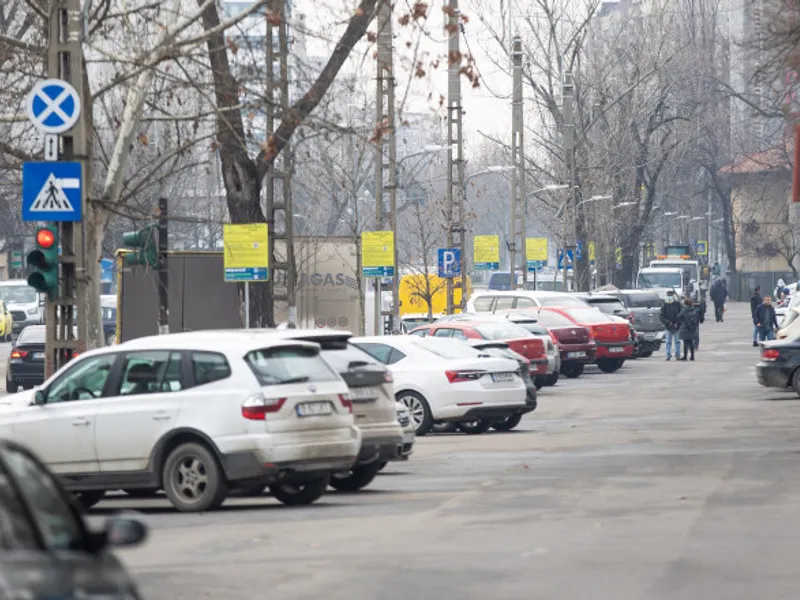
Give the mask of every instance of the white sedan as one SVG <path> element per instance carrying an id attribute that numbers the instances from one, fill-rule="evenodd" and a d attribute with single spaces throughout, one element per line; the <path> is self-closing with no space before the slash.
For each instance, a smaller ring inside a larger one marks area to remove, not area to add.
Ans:
<path id="1" fill-rule="evenodd" d="M 488 356 L 458 340 L 403 336 L 353 337 L 350 341 L 389 366 L 393 373 L 397 400 L 406 405 L 416 425 L 416 435 L 426 435 L 436 423 L 468 423 L 486 419 L 502 419 L 526 412 L 526 389 L 518 371 L 519 365 L 513 360 Z"/>

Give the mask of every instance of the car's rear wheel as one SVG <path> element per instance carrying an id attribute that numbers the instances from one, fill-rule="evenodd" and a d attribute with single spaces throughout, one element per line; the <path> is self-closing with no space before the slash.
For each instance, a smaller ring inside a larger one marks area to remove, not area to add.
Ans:
<path id="1" fill-rule="evenodd" d="M 652 356 L 653 355 L 653 351 L 643 351 L 645 352 L 641 352 L 639 356 L 642 358 L 648 358 Z"/>
<path id="2" fill-rule="evenodd" d="M 514 429 L 521 422 L 522 414 L 518 414 L 509 417 L 501 421 L 496 421 L 492 423 L 492 428 L 498 431 L 506 432 Z"/>
<path id="3" fill-rule="evenodd" d="M 205 447 L 197 443 L 184 443 L 175 448 L 168 457 L 163 468 L 163 488 L 171 504 L 180 512 L 197 512 L 215 510 L 222 505 L 228 494 L 228 485 L 221 468 L 213 454 Z"/>
<path id="4" fill-rule="evenodd" d="M 283 504 L 291 506 L 306 505 L 311 504 L 320 498 L 325 492 L 329 484 L 330 478 L 328 474 L 320 478 L 300 483 L 281 483 L 270 485 L 269 488 L 272 495 Z"/>
<path id="5" fill-rule="evenodd" d="M 458 429 L 465 434 L 474 435 L 482 434 L 489 430 L 491 426 L 491 421 L 484 419 L 478 419 L 480 420 L 464 422 L 458 424 Z"/>
<path id="6" fill-rule="evenodd" d="M 100 502 L 105 497 L 105 490 L 91 490 L 89 491 L 76 492 L 75 496 L 79 504 L 84 510 L 88 510 Z"/>
<path id="7" fill-rule="evenodd" d="M 561 366 L 561 374 L 565 375 L 568 378 L 572 379 L 580 377 L 584 371 L 584 364 L 580 363 L 568 363 Z"/>
<path id="8" fill-rule="evenodd" d="M 791 380 L 791 385 L 794 390 L 799 397 L 800 395 L 800 367 L 794 371 Z"/>
<path id="9" fill-rule="evenodd" d="M 428 402 L 419 394 L 409 390 L 397 392 L 396 397 L 397 401 L 401 402 L 408 410 L 415 425 L 416 431 L 416 435 L 423 436 L 430 432 L 433 425 L 433 420 Z"/>
<path id="10" fill-rule="evenodd" d="M 548 386 L 552 386 L 556 385 L 560 377 L 560 375 L 558 371 L 556 371 L 551 374 L 547 376 L 545 380 L 545 384 Z"/>
<path id="11" fill-rule="evenodd" d="M 356 491 L 362 489 L 371 483 L 381 469 L 381 463 L 377 461 L 366 465 L 357 466 L 348 471 L 332 473 L 329 486 L 339 491 Z"/>
<path id="12" fill-rule="evenodd" d="M 605 373 L 613 373 L 620 369 L 623 365 L 626 359 L 614 359 L 606 358 L 604 359 L 600 359 L 597 361 L 597 365 L 600 370 Z"/>
<path id="13" fill-rule="evenodd" d="M 17 392 L 19 388 L 19 384 L 15 381 L 13 380 L 9 380 L 7 377 L 6 384 L 6 392 L 9 393 L 15 393 Z"/>
<path id="14" fill-rule="evenodd" d="M 452 433 L 457 430 L 457 426 L 453 423 L 434 423 L 431 428 L 431 432 L 436 433 Z"/>

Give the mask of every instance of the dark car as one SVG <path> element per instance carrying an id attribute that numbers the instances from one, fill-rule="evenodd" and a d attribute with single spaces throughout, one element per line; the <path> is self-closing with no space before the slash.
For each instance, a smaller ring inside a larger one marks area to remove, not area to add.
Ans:
<path id="1" fill-rule="evenodd" d="M 800 340 L 795 339 L 769 342 L 762 344 L 761 355 L 761 360 L 756 366 L 756 373 L 758 381 L 762 386 L 783 389 L 792 388 L 800 397 Z"/>
<path id="2" fill-rule="evenodd" d="M 656 292 L 644 290 L 619 290 L 617 291 L 604 292 L 605 295 L 613 296 L 619 299 L 629 313 L 629 318 L 636 328 L 640 344 L 640 357 L 646 358 L 659 351 L 664 339 L 664 327 L 660 320 L 660 312 L 663 302 Z"/>
<path id="3" fill-rule="evenodd" d="M 597 346 L 588 328 L 577 324 L 570 319 L 558 313 L 545 310 L 527 311 L 523 313 L 536 315 L 537 321 L 545 327 L 554 335 L 557 341 L 561 360 L 560 373 L 569 378 L 577 378 L 582 374 L 586 364 L 592 363 L 596 360 Z"/>
<path id="4" fill-rule="evenodd" d="M 45 376 L 45 325 L 29 325 L 22 330 L 16 340 L 9 355 L 6 370 L 6 392 L 15 393 L 20 388 L 29 389 L 44 382 Z"/>
<path id="5" fill-rule="evenodd" d="M 140 598 L 135 585 L 122 564 L 110 550 L 114 547 L 135 546 L 145 539 L 147 531 L 142 523 L 128 518 L 112 517 L 107 521 L 104 530 L 97 532 L 89 530 L 73 497 L 65 491 L 57 480 L 39 460 L 23 447 L 7 441 L 0 441 L 0 547 L 2 554 L 0 565 L 0 589 L 4 590 L 3 598 L 29 598 L 33 600 L 65 598 L 127 598 L 135 600 Z"/>
<path id="6" fill-rule="evenodd" d="M 104 337 L 107 346 L 116 343 L 117 319 L 117 307 L 104 305 L 102 308 L 102 318 Z"/>

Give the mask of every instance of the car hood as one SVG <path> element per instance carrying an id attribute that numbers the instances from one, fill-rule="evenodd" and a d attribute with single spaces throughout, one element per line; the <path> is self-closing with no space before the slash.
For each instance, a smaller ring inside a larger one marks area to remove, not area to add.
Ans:
<path id="1" fill-rule="evenodd" d="M 22 310 L 26 311 L 32 308 L 38 308 L 39 305 L 38 302 L 32 302 L 28 303 L 7 303 L 7 308 L 10 310 Z"/>
<path id="2" fill-rule="evenodd" d="M 11 410 L 31 405 L 34 401 L 35 390 L 26 390 L 13 394 L 9 394 L 0 398 L 0 412 L 7 410 Z"/>

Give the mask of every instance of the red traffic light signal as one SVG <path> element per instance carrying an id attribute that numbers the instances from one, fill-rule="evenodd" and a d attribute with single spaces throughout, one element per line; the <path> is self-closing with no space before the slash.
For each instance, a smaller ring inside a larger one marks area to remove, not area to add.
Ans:
<path id="1" fill-rule="evenodd" d="M 50 249 L 55 243 L 55 236 L 53 231 L 49 228 L 40 228 L 36 233 L 36 242 L 39 247 L 46 249 Z"/>

